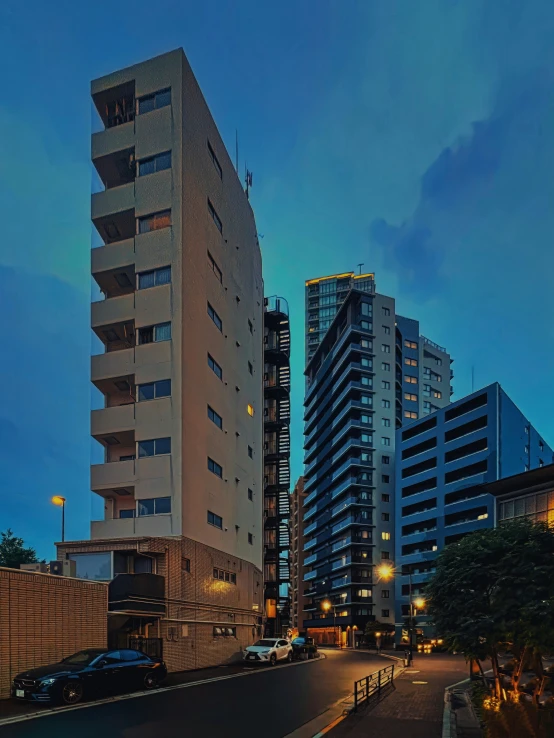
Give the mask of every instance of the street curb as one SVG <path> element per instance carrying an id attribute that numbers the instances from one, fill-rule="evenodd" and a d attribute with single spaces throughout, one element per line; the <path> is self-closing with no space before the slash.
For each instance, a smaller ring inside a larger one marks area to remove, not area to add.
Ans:
<path id="1" fill-rule="evenodd" d="M 38 711 L 0 719 L 0 727 L 21 722 L 52 716 L 78 710 L 86 709 L 116 702 L 154 695 L 162 693 L 236 678 L 247 677 L 257 673 L 265 673 L 269 667 L 264 668 L 254 667 L 247 670 L 233 674 L 159 688 L 151 690 L 124 694 L 79 704 L 72 707 L 59 707 L 43 708 Z M 283 664 L 275 668 L 282 669 L 316 663 L 327 658 L 324 654 L 320 654 L 319 658 L 315 659 L 299 661 Z"/>

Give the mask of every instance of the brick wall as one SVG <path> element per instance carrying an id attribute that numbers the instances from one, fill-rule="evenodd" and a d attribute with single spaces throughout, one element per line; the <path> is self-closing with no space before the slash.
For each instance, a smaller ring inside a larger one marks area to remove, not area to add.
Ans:
<path id="1" fill-rule="evenodd" d="M 58 559 L 68 554 L 114 550 L 131 550 L 155 556 L 157 573 L 165 577 L 165 592 L 167 600 L 167 617 L 148 626 L 148 636 L 163 638 L 163 656 L 170 671 L 188 670 L 226 663 L 240 658 L 245 647 L 252 644 L 259 636 L 258 630 L 263 612 L 263 577 L 261 571 L 250 563 L 185 537 L 150 538 L 83 542 L 58 545 Z M 213 574 L 214 568 L 236 574 L 236 584 L 215 580 Z M 214 636 L 214 626 L 236 627 L 236 637 Z M 190 563 L 190 572 L 186 568 L 187 559 Z"/>
<path id="2" fill-rule="evenodd" d="M 9 696 L 10 682 L 14 675 L 26 669 L 55 662 L 74 652 L 87 647 L 105 647 L 107 643 L 106 611 L 107 607 L 107 585 L 100 583 L 4 568 L 0 568 L 0 698 Z"/>

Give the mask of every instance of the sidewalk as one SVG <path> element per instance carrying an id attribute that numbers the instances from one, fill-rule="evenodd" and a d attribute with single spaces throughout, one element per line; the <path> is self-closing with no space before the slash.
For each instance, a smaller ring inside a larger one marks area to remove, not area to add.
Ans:
<path id="1" fill-rule="evenodd" d="M 416 656 L 413 667 L 406 670 L 396 679 L 393 687 L 383 691 L 380 698 L 374 697 L 364 706 L 344 720 L 328 733 L 328 738 L 399 738 L 441 738 L 444 706 L 444 689 L 468 677 L 468 668 L 463 658 L 442 654 Z"/>

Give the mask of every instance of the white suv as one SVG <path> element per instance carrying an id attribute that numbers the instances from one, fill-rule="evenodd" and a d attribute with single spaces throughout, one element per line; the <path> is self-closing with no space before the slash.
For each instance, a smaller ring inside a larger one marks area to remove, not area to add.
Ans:
<path id="1" fill-rule="evenodd" d="M 255 663 L 265 663 L 274 666 L 279 660 L 292 661 L 293 650 L 290 642 L 284 639 L 278 638 L 265 638 L 257 641 L 254 645 L 246 647 L 243 656 L 244 661 Z"/>

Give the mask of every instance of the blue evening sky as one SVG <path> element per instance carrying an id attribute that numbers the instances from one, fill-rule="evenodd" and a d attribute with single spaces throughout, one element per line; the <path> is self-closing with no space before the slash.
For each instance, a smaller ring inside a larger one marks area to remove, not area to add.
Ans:
<path id="1" fill-rule="evenodd" d="M 552 412 L 554 221 L 554 7 L 550 0 L 290 0 L 273 3 L 256 0 L 75 2 L 67 0 L 4 0 L 0 7 L 0 58 L 3 72 L 0 105 L 0 323 L 2 327 L 0 425 L 0 531 L 9 526 L 48 559 L 59 536 L 59 510 L 48 502 L 53 493 L 67 496 L 67 538 L 88 538 L 90 516 L 101 517 L 101 507 L 88 488 L 90 454 L 89 313 L 90 188 L 89 135 L 95 122 L 89 98 L 89 80 L 183 45 L 226 143 L 233 153 L 235 129 L 239 129 L 241 172 L 246 160 L 254 175 L 252 201 L 261 235 L 267 295 L 279 293 L 290 301 L 293 337 L 293 478 L 302 471 L 303 319 L 304 279 L 354 269 L 359 261 L 376 274 L 378 290 L 396 297 L 400 312 L 421 321 L 422 331 L 454 354 L 456 398 L 471 391 L 471 367 L 475 366 L 475 388 L 497 380 L 550 442 L 554 443 Z"/>

